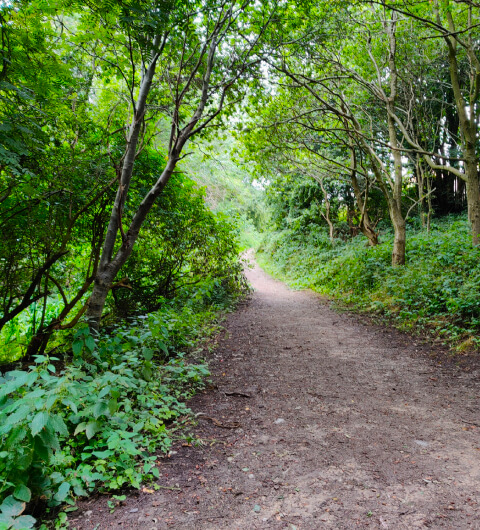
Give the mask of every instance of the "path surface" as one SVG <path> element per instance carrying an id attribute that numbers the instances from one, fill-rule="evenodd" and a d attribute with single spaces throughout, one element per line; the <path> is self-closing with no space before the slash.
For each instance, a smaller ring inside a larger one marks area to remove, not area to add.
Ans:
<path id="1" fill-rule="evenodd" d="M 135 493 L 111 516 L 103 499 L 91 501 L 70 525 L 79 529 L 107 528 L 150 529 L 313 529 L 388 528 L 393 529 L 432 528 L 480 528 L 480 428 L 479 403 L 480 385 L 474 375 L 440 368 L 410 339 L 389 329 L 362 324 L 359 318 L 335 313 L 311 292 L 294 292 L 256 268 L 247 272 L 255 291 L 251 300 L 230 317 L 211 364 L 216 387 L 196 397 L 191 407 L 201 414 L 196 434 L 204 441 L 199 448 L 178 446 L 162 466 L 160 485 L 177 489 Z"/>

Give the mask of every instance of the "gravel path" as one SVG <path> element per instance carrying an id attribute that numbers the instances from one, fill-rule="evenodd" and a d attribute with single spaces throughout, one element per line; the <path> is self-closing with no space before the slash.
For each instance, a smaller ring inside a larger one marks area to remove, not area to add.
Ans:
<path id="1" fill-rule="evenodd" d="M 427 347 L 393 330 L 362 323 L 360 317 L 334 313 L 325 302 L 311 292 L 291 291 L 256 267 L 247 273 L 255 291 L 250 301 L 231 315 L 211 361 L 214 387 L 195 398 L 190 406 L 201 415 L 195 432 L 202 442 L 197 448 L 177 445 L 170 458 L 161 465 L 160 491 L 145 490 L 133 494 L 111 515 L 104 498 L 91 500 L 72 516 L 71 528 L 186 529 L 339 529 L 362 528 L 408 529 L 417 528 L 480 528 L 480 442 L 479 387 L 477 374 L 443 368 L 428 357 Z"/>

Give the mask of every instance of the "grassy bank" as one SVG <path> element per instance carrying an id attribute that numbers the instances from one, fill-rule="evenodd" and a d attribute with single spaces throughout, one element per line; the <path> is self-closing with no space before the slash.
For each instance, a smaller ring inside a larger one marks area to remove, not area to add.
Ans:
<path id="1" fill-rule="evenodd" d="M 464 217 L 450 217 L 434 223 L 430 232 L 410 227 L 407 236 L 407 263 L 404 267 L 392 268 L 390 263 L 393 240 L 392 233 L 383 233 L 381 237 L 382 244 L 374 248 L 367 247 L 364 238 L 358 237 L 349 242 L 336 241 L 333 245 L 319 229 L 314 227 L 306 233 L 284 231 L 271 234 L 265 239 L 258 252 L 259 263 L 270 273 L 296 288 L 311 288 L 317 292 L 331 296 L 351 305 L 358 310 L 378 313 L 387 316 L 401 329 L 428 332 L 461 350 L 480 348 L 480 248 L 472 246 L 468 223 Z"/>

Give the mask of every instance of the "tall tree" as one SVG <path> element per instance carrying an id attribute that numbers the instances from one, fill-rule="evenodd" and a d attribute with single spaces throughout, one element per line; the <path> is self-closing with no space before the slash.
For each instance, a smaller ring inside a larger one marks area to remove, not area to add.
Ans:
<path id="1" fill-rule="evenodd" d="M 387 8 L 409 18 L 429 31 L 428 38 L 443 41 L 446 47 L 451 86 L 459 121 L 463 169 L 445 164 L 443 168 L 465 181 L 468 207 L 468 215 L 472 230 L 472 240 L 475 245 L 480 245 L 480 190 L 478 136 L 478 130 L 480 118 L 480 57 L 478 49 L 478 20 L 480 5 L 469 0 L 416 1 L 404 0 L 400 2 L 380 2 Z M 434 162 L 428 154 L 425 158 L 432 169 L 443 169 Z M 415 145 L 415 141 L 408 135 L 406 130 L 402 130 L 411 145 Z M 402 129 L 402 122 L 396 119 L 397 125 Z"/>
<path id="2" fill-rule="evenodd" d="M 124 6 L 117 15 L 119 23 L 112 24 L 112 14 L 100 13 L 99 21 L 104 45 L 113 42 L 110 54 L 121 54 L 122 61 L 111 62 L 124 80 L 130 97 L 130 119 L 124 152 L 118 165 L 118 189 L 112 209 L 97 273 L 87 312 L 92 329 L 98 327 L 105 302 L 115 277 L 130 255 L 146 217 L 175 170 L 189 139 L 217 125 L 217 118 L 231 108 L 240 96 L 239 81 L 250 78 L 252 69 L 258 65 L 257 49 L 265 28 L 269 23 L 274 7 L 267 3 L 263 4 L 232 0 L 213 0 L 205 2 L 142 3 L 138 12 L 132 8 L 126 14 Z M 137 206 L 129 205 L 129 218 L 125 227 L 125 208 L 128 203 L 130 187 L 135 180 L 135 160 L 148 138 L 150 121 L 170 129 L 165 167 Z M 150 26 L 145 21 L 145 13 L 149 15 Z"/>
<path id="3" fill-rule="evenodd" d="M 74 308 L 79 311 L 69 324 L 74 324 L 82 314 L 82 302 L 92 282 L 98 255 L 98 237 L 103 231 L 102 203 L 112 182 L 112 173 L 99 146 L 102 130 L 93 121 L 89 109 L 93 72 L 90 63 L 66 43 L 57 19 L 54 5 L 45 5 L 39 17 L 40 6 L 35 2 L 16 1 L 3 6 L 0 11 L 1 51 L 3 59 L 0 86 L 0 225 L 4 234 L 0 246 L 0 329 L 33 305 L 31 324 L 32 343 L 36 344 L 33 353 L 43 346 L 54 327 L 59 326 Z M 65 264 L 71 249 L 86 239 L 92 244 L 83 264 L 70 262 L 69 273 Z M 57 292 L 64 304 L 53 317 L 47 314 L 47 298 Z M 65 287 L 73 277 L 80 278 L 78 289 Z"/>

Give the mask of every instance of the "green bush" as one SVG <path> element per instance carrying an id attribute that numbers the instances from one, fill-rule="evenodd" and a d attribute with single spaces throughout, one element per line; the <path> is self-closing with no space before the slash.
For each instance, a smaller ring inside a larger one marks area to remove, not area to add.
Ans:
<path id="1" fill-rule="evenodd" d="M 195 182 L 182 174 L 177 174 L 164 191 L 152 210 L 152 215 L 148 218 L 141 235 L 133 250 L 131 258 L 122 269 L 116 281 L 127 278 L 126 287 L 113 289 L 110 301 L 117 315 L 124 317 L 151 312 L 163 306 L 166 300 L 188 298 L 191 290 L 195 294 L 203 289 L 203 299 L 207 299 L 208 292 L 213 295 L 222 282 L 235 297 L 238 293 L 237 280 L 242 271 L 238 261 L 239 248 L 236 228 L 224 214 L 212 212 L 205 204 L 205 188 L 199 188 Z"/>
<path id="2" fill-rule="evenodd" d="M 173 310 L 152 314 L 125 327 L 120 327 L 95 339 L 85 327 L 77 331 L 72 347 L 74 358 L 71 364 L 62 366 L 56 357 L 38 356 L 28 371 L 10 371 L 0 377 L 0 528 L 27 528 L 32 519 L 20 519 L 25 503 L 33 499 L 43 499 L 52 507 L 98 490 L 115 490 L 127 486 L 138 487 L 143 480 L 154 479 L 159 476 L 156 451 L 168 452 L 175 428 L 172 422 L 189 413 L 184 403 L 202 384 L 209 371 L 204 364 L 188 364 L 180 350 L 194 345 L 196 339 L 214 328 L 214 312 L 194 313 L 190 308 L 177 313 Z M 172 357 L 167 363 L 162 360 Z"/>
<path id="3" fill-rule="evenodd" d="M 468 221 L 461 217 L 451 217 L 434 223 L 430 233 L 410 227 L 407 236 L 406 266 L 394 268 L 390 265 L 393 240 L 392 234 L 388 231 L 381 234 L 382 244 L 373 248 L 367 246 L 363 237 L 358 237 L 347 243 L 337 242 L 334 248 L 327 243 L 326 236 L 318 237 L 315 231 L 300 234 L 287 231 L 271 234 L 261 248 L 260 261 L 267 264 L 269 271 L 284 278 L 293 286 L 313 289 L 324 294 L 335 296 L 361 310 L 380 312 L 392 318 L 403 328 L 427 329 L 447 340 L 458 342 L 468 339 L 474 344 L 479 344 L 478 333 L 480 329 L 480 248 L 472 246 Z"/>
<path id="4" fill-rule="evenodd" d="M 258 251 L 257 256 L 261 264 L 275 275 L 285 279 L 292 287 L 304 288 L 312 285 L 315 281 L 319 271 L 328 261 L 337 256 L 344 244 L 341 240 L 336 240 L 333 245 L 324 229 L 316 224 L 310 224 L 307 230 L 298 231 L 289 229 L 268 234 L 264 239 Z"/>
<path id="5" fill-rule="evenodd" d="M 108 297 L 104 322 L 114 324 L 120 320 L 171 307 L 180 307 L 195 299 L 195 310 L 211 305 L 228 307 L 245 288 L 241 265 L 239 261 L 238 227 L 222 213 L 214 213 L 205 205 L 205 189 L 199 188 L 194 181 L 181 173 L 177 173 L 162 193 L 147 219 L 130 258 L 120 272 Z M 30 354 L 43 353 L 53 348 L 59 357 L 68 350 L 71 331 L 59 329 L 57 320 L 64 309 L 66 300 L 74 300 L 85 281 L 86 271 L 91 264 L 92 238 L 87 236 L 92 220 L 87 218 L 79 227 L 81 234 L 69 244 L 69 251 L 49 270 L 49 287 L 42 283 L 42 290 L 49 294 L 30 305 L 6 323 L 0 331 L 0 364 L 13 362 L 23 357 L 27 350 Z M 143 185 L 147 188 L 163 160 L 159 154 L 143 153 L 139 160 Z M 90 291 L 87 287 L 68 317 L 62 316 L 68 324 L 87 302 Z M 14 294 L 6 296 L 14 306 L 22 297 L 22 289 L 16 288 Z M 26 271 L 22 281 L 28 285 L 35 273 Z M 11 276 L 4 271 L 2 284 L 9 284 Z M 147 189 L 137 189 L 139 201 Z M 37 350 L 28 349 L 29 344 L 36 344 Z M 13 285 L 2 285 L 5 290 L 13 289 Z M 133 213 L 126 207 L 126 219 Z M 102 234 L 101 223 L 96 227 Z M 5 310 L 0 308 L 0 318 Z"/>

